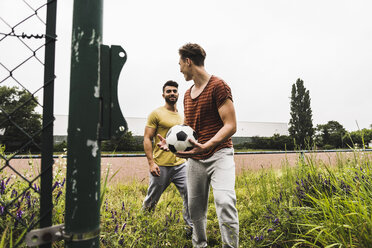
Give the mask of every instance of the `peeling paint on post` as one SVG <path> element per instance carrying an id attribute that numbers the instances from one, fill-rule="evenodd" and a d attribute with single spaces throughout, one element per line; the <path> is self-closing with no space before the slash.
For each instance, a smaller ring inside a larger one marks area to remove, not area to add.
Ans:
<path id="1" fill-rule="evenodd" d="M 99 207 L 100 183 L 100 159 L 100 144 L 98 134 L 100 115 L 99 113 L 100 105 L 99 93 L 100 89 L 100 48 L 102 41 L 102 0 L 74 0 L 74 7 L 71 52 L 71 68 L 69 110 L 68 133 L 68 143 L 66 193 L 65 230 L 66 234 L 78 235 L 76 237 L 89 235 L 90 237 L 100 228 L 100 211 Z M 84 241 L 76 239 L 66 242 L 65 246 L 73 248 L 99 247 L 99 236 L 94 237 Z"/>
<path id="2" fill-rule="evenodd" d="M 91 151 L 93 157 L 96 157 L 97 155 L 98 149 L 99 151 L 98 143 L 97 141 L 89 140 L 88 138 L 87 142 L 87 146 L 90 147 L 91 145 L 92 149 L 92 153 Z"/>

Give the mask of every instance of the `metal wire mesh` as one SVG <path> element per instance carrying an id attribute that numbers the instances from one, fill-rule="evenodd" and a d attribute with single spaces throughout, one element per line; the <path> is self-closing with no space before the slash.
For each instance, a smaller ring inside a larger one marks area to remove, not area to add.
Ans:
<path id="1" fill-rule="evenodd" d="M 47 88 L 54 85 L 54 66 L 52 76 L 46 72 L 46 48 L 50 45 L 55 43 L 56 39 L 55 34 L 48 33 L 47 10 L 52 3 L 56 5 L 56 0 L 21 0 L 2 0 L 0 4 L 0 213 L 1 217 L 0 226 L 0 234 L 7 237 L 12 233 L 12 241 L 9 245 L 15 247 L 24 246 L 23 241 L 25 234 L 39 224 L 46 218 L 50 218 L 52 207 L 49 203 L 47 212 L 41 205 L 43 194 L 43 187 L 49 188 L 49 185 L 42 185 L 43 177 L 51 175 L 53 160 L 49 161 L 47 167 L 40 167 L 44 157 L 40 160 L 30 159 L 25 167 L 15 156 L 22 154 L 45 154 L 45 147 L 47 147 L 45 130 L 52 130 L 53 119 L 45 118 L 45 109 L 53 109 L 53 101 L 45 101 L 49 98 L 53 99 L 53 94 L 45 94 Z M 49 137 L 54 132 L 48 132 Z M 44 212 L 39 212 L 40 206 Z M 52 151 L 52 146 L 47 149 Z M 52 57 L 54 65 L 54 53 Z M 46 196 L 46 200 L 52 196 Z M 47 182 L 51 182 L 51 177 Z"/>

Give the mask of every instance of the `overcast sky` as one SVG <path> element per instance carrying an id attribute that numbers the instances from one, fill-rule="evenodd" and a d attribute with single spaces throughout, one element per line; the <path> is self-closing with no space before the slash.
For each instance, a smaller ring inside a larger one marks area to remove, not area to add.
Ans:
<path id="1" fill-rule="evenodd" d="M 120 45 L 127 51 L 128 59 L 119 79 L 119 101 L 125 117 L 146 117 L 154 108 L 163 104 L 161 88 L 166 81 L 171 79 L 180 83 L 180 93 L 179 110 L 183 111 L 182 101 L 184 92 L 193 84 L 185 81 L 178 67 L 178 48 L 188 42 L 198 43 L 207 51 L 206 68 L 209 73 L 220 77 L 231 85 L 238 121 L 263 122 L 289 122 L 291 87 L 299 77 L 304 81 L 305 86 L 310 92 L 314 126 L 333 120 L 340 122 L 348 131 L 358 130 L 357 122 L 360 128 L 368 128 L 372 121 L 372 67 L 372 0 L 255 0 L 190 0 L 186 1 L 170 0 L 140 0 L 132 1 L 106 0 L 104 6 L 104 19 L 103 40 L 105 45 Z M 56 86 L 55 114 L 68 114 L 68 102 L 70 70 L 71 39 L 73 0 L 58 1 L 57 17 Z"/>

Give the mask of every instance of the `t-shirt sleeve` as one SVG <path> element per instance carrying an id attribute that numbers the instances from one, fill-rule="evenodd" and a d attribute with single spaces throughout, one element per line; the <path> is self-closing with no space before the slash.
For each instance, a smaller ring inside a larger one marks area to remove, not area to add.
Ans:
<path id="1" fill-rule="evenodd" d="M 224 104 L 227 99 L 233 100 L 232 97 L 231 89 L 230 88 L 226 83 L 221 80 L 216 85 L 215 89 L 215 93 L 217 108 L 219 108 Z"/>
<path id="2" fill-rule="evenodd" d="M 156 111 L 154 111 L 150 113 L 147 119 L 146 127 L 148 127 L 156 129 L 158 125 L 158 120 Z"/>

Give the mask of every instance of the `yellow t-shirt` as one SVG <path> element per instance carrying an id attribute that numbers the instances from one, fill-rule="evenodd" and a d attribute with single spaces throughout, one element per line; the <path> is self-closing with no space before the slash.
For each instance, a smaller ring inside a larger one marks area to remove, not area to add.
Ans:
<path id="1" fill-rule="evenodd" d="M 174 166 L 179 165 L 185 162 L 185 159 L 177 157 L 171 152 L 162 150 L 156 145 L 160 140 L 156 135 L 159 134 L 165 138 L 167 133 L 169 129 L 175 125 L 183 124 L 183 117 L 177 112 L 173 112 L 168 110 L 163 106 L 152 111 L 148 117 L 146 126 L 152 128 L 157 129 L 154 137 L 153 150 L 153 155 L 154 161 L 157 165 L 162 166 Z"/>

